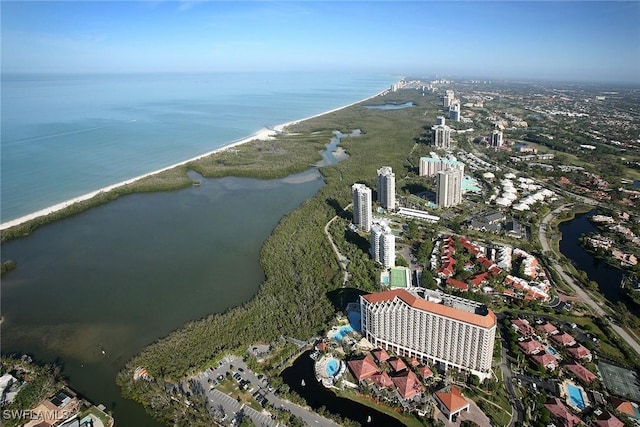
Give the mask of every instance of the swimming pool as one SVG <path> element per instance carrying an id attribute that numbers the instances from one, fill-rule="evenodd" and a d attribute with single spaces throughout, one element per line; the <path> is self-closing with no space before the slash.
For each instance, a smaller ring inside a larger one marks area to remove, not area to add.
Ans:
<path id="1" fill-rule="evenodd" d="M 335 359 L 329 359 L 326 364 L 325 369 L 326 374 L 330 377 L 332 377 L 336 375 L 339 371 L 340 367 L 337 360 Z"/>
<path id="2" fill-rule="evenodd" d="M 345 338 L 346 335 L 354 331 L 354 329 L 351 325 L 348 325 L 341 327 L 335 335 L 333 335 L 333 339 L 337 341 L 340 341 Z"/>
<path id="3" fill-rule="evenodd" d="M 586 406 L 584 399 L 583 393 L 581 388 L 575 386 L 567 383 L 566 387 L 569 397 L 570 402 L 580 410 L 584 409 Z"/>
<path id="4" fill-rule="evenodd" d="M 553 356 L 554 356 L 558 353 L 557 352 L 553 347 L 549 346 L 547 348 L 547 352 Z"/>
<path id="5" fill-rule="evenodd" d="M 466 175 L 465 174 L 462 184 L 462 189 L 463 193 L 468 192 L 472 192 L 477 193 L 481 192 L 481 190 L 480 185 L 476 179 L 470 176 Z"/>
<path id="6" fill-rule="evenodd" d="M 352 311 L 348 313 L 347 312 L 347 317 L 352 330 L 360 332 L 361 326 L 361 313 L 358 311 Z"/>

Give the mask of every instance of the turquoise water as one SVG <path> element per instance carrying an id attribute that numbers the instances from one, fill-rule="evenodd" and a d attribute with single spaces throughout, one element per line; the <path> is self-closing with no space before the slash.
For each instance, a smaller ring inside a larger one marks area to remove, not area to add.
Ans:
<path id="1" fill-rule="evenodd" d="M 389 75 L 302 73 L 221 73 L 215 74 L 45 75 L 1 75 L 1 199 L 0 218 L 5 222 L 112 184 L 189 159 L 250 135 L 263 128 L 310 116 L 369 97 L 387 88 L 396 78 Z"/>
<path id="2" fill-rule="evenodd" d="M 463 192 L 468 192 L 479 193 L 481 190 L 480 186 L 477 180 L 471 176 L 465 175 L 463 180 L 462 185 Z"/>
<path id="3" fill-rule="evenodd" d="M 354 331 L 354 329 L 351 325 L 342 326 L 339 330 L 333 337 L 334 340 L 339 341 L 345 338 L 349 333 Z"/>
<path id="4" fill-rule="evenodd" d="M 584 409 L 586 406 L 583 395 L 581 389 L 572 385 L 568 384 L 566 386 L 569 396 L 571 403 L 580 409 Z"/>
<path id="5" fill-rule="evenodd" d="M 327 363 L 326 366 L 325 371 L 326 369 L 326 374 L 331 377 L 335 376 L 338 372 L 339 370 L 339 366 L 338 362 L 334 359 L 330 359 Z"/>
<path id="6" fill-rule="evenodd" d="M 558 353 L 557 352 L 553 347 L 549 346 L 547 348 L 547 352 L 553 356 L 554 356 Z"/>

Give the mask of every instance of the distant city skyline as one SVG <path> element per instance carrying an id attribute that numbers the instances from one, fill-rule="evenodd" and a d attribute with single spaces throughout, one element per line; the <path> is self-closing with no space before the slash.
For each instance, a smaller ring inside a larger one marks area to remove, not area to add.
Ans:
<path id="1" fill-rule="evenodd" d="M 317 2 L 125 1 L 119 2 L 97 1 L 2 1 L 2 73 L 191 72 L 314 71 L 383 73 L 412 76 L 472 77 L 482 79 L 520 79 L 640 83 L 640 2 L 401 2 L 391 1 Z"/>

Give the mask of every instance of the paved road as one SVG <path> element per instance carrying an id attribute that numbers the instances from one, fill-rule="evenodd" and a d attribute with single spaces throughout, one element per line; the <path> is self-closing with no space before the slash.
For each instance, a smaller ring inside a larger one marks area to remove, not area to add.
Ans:
<path id="1" fill-rule="evenodd" d="M 234 356 L 228 356 L 217 366 L 199 374 L 194 378 L 201 384 L 204 389 L 212 409 L 216 409 L 221 405 L 228 416 L 225 422 L 233 418 L 233 414 L 241 410 L 252 419 L 256 426 L 273 427 L 278 426 L 267 411 L 258 412 L 251 408 L 238 402 L 229 396 L 211 387 L 212 383 L 217 379 L 219 375 L 225 376 L 227 372 L 233 373 L 237 372 L 241 378 L 250 382 L 249 389 L 253 388 L 252 393 L 259 391 L 273 407 L 284 409 L 303 420 L 307 425 L 316 426 L 339 427 L 339 424 L 319 415 L 308 408 L 300 406 L 277 396 L 270 389 L 265 379 L 260 380 L 241 359 Z"/>
<path id="2" fill-rule="evenodd" d="M 512 413 L 509 425 L 511 427 L 515 426 L 515 425 L 524 421 L 524 407 L 516 392 L 513 382 L 512 372 L 507 352 L 506 341 L 502 332 L 503 327 L 499 322 L 498 326 L 500 333 L 503 338 L 502 340 L 501 357 L 500 368 L 503 374 L 503 382 L 504 382 L 512 404 Z"/>
<path id="3" fill-rule="evenodd" d="M 349 279 L 349 275 L 347 267 L 348 261 L 347 257 L 342 254 L 337 247 L 334 242 L 329 229 L 331 223 L 338 218 L 338 214 L 328 221 L 324 228 L 324 231 L 331 245 L 341 267 L 343 271 L 343 286 L 347 283 Z M 344 208 L 343 211 L 347 209 L 352 206 L 352 202 Z"/>
<path id="4" fill-rule="evenodd" d="M 587 304 L 595 315 L 602 317 L 606 317 L 606 313 L 600 304 L 595 301 L 575 282 L 573 278 L 566 274 L 563 270 L 561 265 L 554 258 L 549 258 L 550 267 L 559 274 L 562 279 L 575 290 L 576 294 Z M 539 229 L 539 240 L 544 252 L 552 251 L 547 238 L 546 231 L 551 220 L 563 210 L 571 205 L 563 205 L 546 215 L 541 222 Z M 612 323 L 608 323 L 611 327 L 634 351 L 640 355 L 640 344 L 632 336 L 619 326 Z"/>

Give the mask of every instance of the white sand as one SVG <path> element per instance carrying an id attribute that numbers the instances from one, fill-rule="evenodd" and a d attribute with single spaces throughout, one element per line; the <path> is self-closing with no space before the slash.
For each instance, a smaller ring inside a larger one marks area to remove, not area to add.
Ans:
<path id="1" fill-rule="evenodd" d="M 386 89 L 377 94 L 359 101 L 328 111 L 302 119 L 296 120 L 275 126 L 273 129 L 264 128 L 252 135 L 243 139 L 198 156 L 146 174 L 102 188 L 75 198 L 65 201 L 35 212 L 4 223 L 0 224 L 0 231 L 26 222 L 61 210 L 76 203 L 90 199 L 98 194 L 108 192 L 122 186 L 127 185 L 142 179 L 174 168 L 228 149 L 256 140 L 269 140 L 279 133 L 283 132 L 286 127 L 292 125 L 317 117 L 329 114 L 376 97 L 386 92 Z"/>

